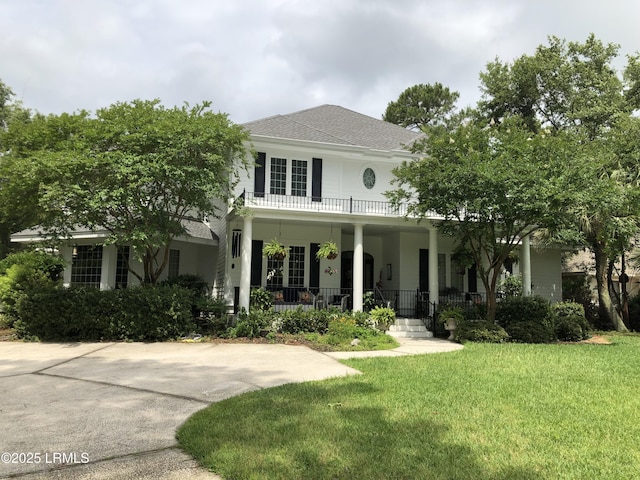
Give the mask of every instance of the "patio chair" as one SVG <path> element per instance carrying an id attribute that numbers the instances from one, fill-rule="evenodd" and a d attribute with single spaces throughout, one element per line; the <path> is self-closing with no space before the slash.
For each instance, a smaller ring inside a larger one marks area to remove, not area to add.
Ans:
<path id="1" fill-rule="evenodd" d="M 324 300 L 323 294 L 319 294 L 314 296 L 313 303 L 313 308 L 316 309 L 322 309 L 326 308 L 326 304 Z"/>
<path id="2" fill-rule="evenodd" d="M 340 303 L 340 310 L 343 312 L 347 310 L 348 310 L 348 302 L 350 295 L 346 295 L 342 297 Z"/>

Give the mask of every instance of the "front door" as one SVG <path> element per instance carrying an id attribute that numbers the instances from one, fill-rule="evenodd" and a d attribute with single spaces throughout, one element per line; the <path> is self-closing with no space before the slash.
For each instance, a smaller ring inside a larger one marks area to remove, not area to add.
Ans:
<path id="1" fill-rule="evenodd" d="M 349 290 L 353 288 L 353 251 L 348 251 L 346 252 L 342 252 L 341 257 L 341 288 Z M 363 288 L 366 290 L 373 290 L 374 286 L 374 260 L 373 256 L 367 253 L 364 253 L 363 272 L 363 279 L 364 283 Z"/>

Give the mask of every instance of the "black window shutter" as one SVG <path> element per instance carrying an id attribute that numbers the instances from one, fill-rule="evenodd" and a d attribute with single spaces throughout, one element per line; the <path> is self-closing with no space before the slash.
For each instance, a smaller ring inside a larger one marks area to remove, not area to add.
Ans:
<path id="1" fill-rule="evenodd" d="M 316 201 L 318 202 L 322 200 L 322 158 L 312 158 L 312 201 Z"/>
<path id="2" fill-rule="evenodd" d="M 422 292 L 429 292 L 429 249 L 419 249 L 419 290 Z M 433 295 L 437 295 L 436 291 Z"/>
<path id="3" fill-rule="evenodd" d="M 254 193 L 255 197 L 264 197 L 265 187 L 266 156 L 266 152 L 257 152 L 256 165 L 254 171 Z"/>
<path id="4" fill-rule="evenodd" d="M 477 269 L 476 265 L 473 265 L 472 267 L 468 269 L 468 292 L 476 292 L 478 291 L 477 280 Z"/>
<path id="5" fill-rule="evenodd" d="M 251 269 L 250 282 L 252 287 L 260 287 L 262 282 L 262 256 L 263 240 L 252 240 L 251 265 Z"/>
<path id="6" fill-rule="evenodd" d="M 316 256 L 320 245 L 317 243 L 310 243 L 310 251 L 309 286 L 314 294 L 318 291 L 320 284 L 320 263 Z"/>

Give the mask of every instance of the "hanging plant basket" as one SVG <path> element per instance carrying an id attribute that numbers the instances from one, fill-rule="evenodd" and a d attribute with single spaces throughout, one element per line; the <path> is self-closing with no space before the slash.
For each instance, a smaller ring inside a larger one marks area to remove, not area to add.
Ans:
<path id="1" fill-rule="evenodd" d="M 264 244 L 262 252 L 264 256 L 280 261 L 286 258 L 289 249 L 280 243 L 278 240 L 274 239 L 271 242 Z"/>
<path id="2" fill-rule="evenodd" d="M 326 241 L 320 245 L 318 250 L 316 253 L 316 258 L 319 260 L 323 258 L 326 258 L 330 260 L 337 258 L 339 251 L 336 243 L 332 241 Z"/>

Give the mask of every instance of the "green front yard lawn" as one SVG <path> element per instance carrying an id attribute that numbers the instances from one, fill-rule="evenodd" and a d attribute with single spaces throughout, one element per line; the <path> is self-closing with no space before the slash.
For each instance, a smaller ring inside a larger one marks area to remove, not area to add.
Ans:
<path id="1" fill-rule="evenodd" d="M 640 336 L 614 336 L 612 345 L 577 345 L 467 344 L 464 350 L 452 353 L 402 357 L 357 359 L 345 362 L 365 375 L 285 386 L 249 393 L 214 404 L 192 416 L 177 433 L 180 444 L 206 467 L 229 479 L 558 479 L 636 479 L 640 470 Z"/>

